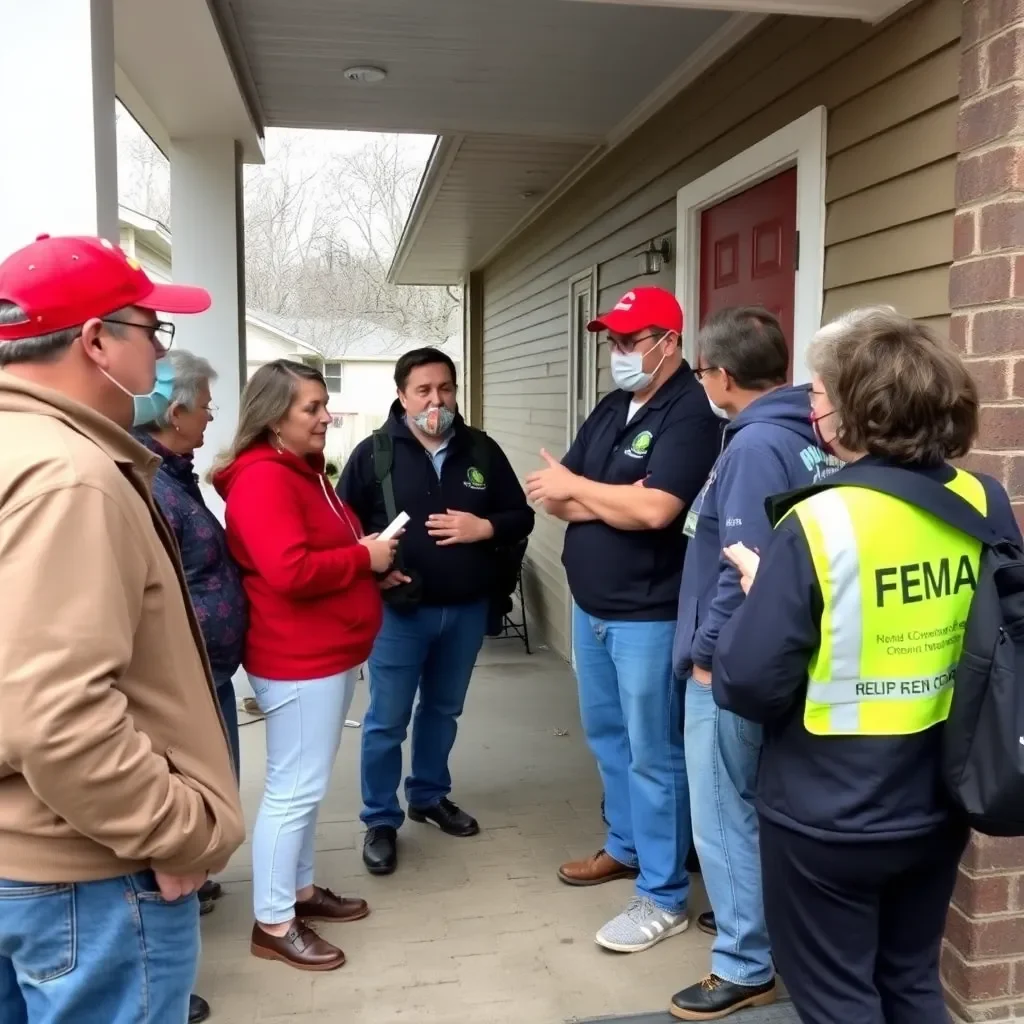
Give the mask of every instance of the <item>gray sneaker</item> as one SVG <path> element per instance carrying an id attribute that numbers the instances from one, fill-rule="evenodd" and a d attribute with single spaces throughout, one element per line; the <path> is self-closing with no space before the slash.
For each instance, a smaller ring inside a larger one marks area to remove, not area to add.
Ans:
<path id="1" fill-rule="evenodd" d="M 686 931 L 689 922 L 685 912 L 671 913 L 658 907 L 648 897 L 633 897 L 627 906 L 625 911 L 611 920 L 597 933 L 595 940 L 600 946 L 613 951 L 627 953 L 643 951 L 664 939 Z"/>

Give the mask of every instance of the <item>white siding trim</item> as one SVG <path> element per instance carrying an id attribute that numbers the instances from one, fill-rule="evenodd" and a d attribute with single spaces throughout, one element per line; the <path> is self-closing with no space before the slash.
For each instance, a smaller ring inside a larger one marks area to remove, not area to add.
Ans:
<path id="1" fill-rule="evenodd" d="M 805 362 L 809 344 L 821 321 L 825 247 L 826 107 L 819 106 L 681 189 L 677 193 L 677 242 L 676 293 L 685 311 L 684 339 L 685 351 L 693 357 L 699 319 L 700 223 L 702 211 L 790 167 L 797 167 L 797 229 L 799 233 L 799 268 L 796 273 L 794 324 L 794 383 L 809 382 L 811 378 Z"/>

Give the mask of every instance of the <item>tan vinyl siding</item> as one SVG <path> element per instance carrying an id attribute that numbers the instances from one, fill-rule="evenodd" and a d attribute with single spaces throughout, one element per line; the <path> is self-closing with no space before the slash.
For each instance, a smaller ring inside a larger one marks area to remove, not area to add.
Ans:
<path id="1" fill-rule="evenodd" d="M 635 253 L 653 239 L 675 238 L 677 190 L 819 105 L 828 108 L 826 202 L 825 317 L 864 302 L 889 302 L 945 331 L 948 323 L 948 265 L 951 260 L 961 4 L 956 0 L 929 0 L 877 28 L 853 22 L 803 18 L 773 18 L 587 174 L 569 193 L 484 269 L 484 426 L 504 447 L 521 475 L 536 467 L 541 444 L 560 457 L 566 446 L 569 279 L 596 265 L 600 309 L 606 309 L 629 285 L 651 282 L 674 288 L 674 262 L 657 278 L 637 279 Z M 528 600 L 553 649 L 568 655 L 568 595 L 560 560 L 563 525 L 540 514 L 529 554 Z M 610 389 L 606 351 L 599 356 L 598 395 Z"/>

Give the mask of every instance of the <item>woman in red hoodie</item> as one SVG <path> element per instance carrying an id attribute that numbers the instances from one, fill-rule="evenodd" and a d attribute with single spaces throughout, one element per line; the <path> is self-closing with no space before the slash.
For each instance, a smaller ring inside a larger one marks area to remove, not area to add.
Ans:
<path id="1" fill-rule="evenodd" d="M 335 495 L 324 474 L 324 441 L 330 420 L 326 383 L 317 371 L 301 363 L 279 359 L 258 369 L 244 390 L 235 441 L 213 466 L 212 481 L 225 501 L 228 547 L 240 567 L 250 610 L 243 663 L 266 721 L 267 759 L 265 789 L 252 840 L 255 917 L 251 953 L 305 970 L 332 970 L 345 963 L 344 953 L 305 925 L 308 920 L 349 921 L 365 917 L 369 910 L 364 900 L 341 898 L 314 883 L 314 839 L 318 810 L 328 786 L 359 666 L 366 660 L 381 623 L 382 607 L 376 575 L 390 569 L 396 543 L 363 536 L 357 517 Z"/>

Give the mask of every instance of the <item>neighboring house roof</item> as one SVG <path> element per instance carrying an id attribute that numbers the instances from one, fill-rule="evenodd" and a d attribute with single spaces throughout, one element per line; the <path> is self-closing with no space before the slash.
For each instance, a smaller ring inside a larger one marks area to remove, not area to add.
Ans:
<path id="1" fill-rule="evenodd" d="M 122 205 L 119 209 L 119 221 L 121 225 L 133 228 L 137 238 L 143 242 L 149 249 L 166 258 L 169 266 L 171 257 L 171 237 L 169 229 L 157 219 L 149 217 L 137 211 Z"/>
<path id="2" fill-rule="evenodd" d="M 246 310 L 246 322 L 273 334 L 307 352 L 320 356 L 321 354 L 316 348 L 275 324 L 263 313 Z"/>
<path id="3" fill-rule="evenodd" d="M 170 273 L 171 267 L 172 239 L 169 229 L 161 222 L 128 207 L 119 205 L 119 222 L 122 227 L 130 227 L 134 232 L 136 240 L 166 262 L 166 273 Z M 311 354 L 320 355 L 319 351 L 314 347 L 273 321 L 268 315 L 247 309 L 245 314 L 246 322 L 258 327 Z"/>

